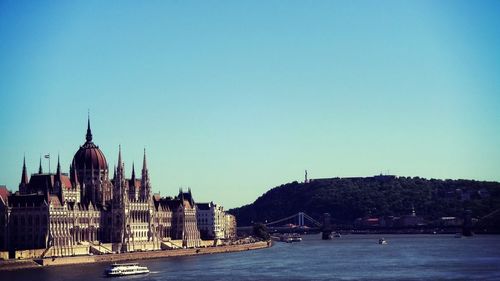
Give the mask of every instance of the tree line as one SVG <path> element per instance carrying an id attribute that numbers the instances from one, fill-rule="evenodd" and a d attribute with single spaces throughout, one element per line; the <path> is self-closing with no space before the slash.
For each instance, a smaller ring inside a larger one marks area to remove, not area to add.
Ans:
<path id="1" fill-rule="evenodd" d="M 417 177 L 376 176 L 360 178 L 336 178 L 312 180 L 306 183 L 293 182 L 274 187 L 252 203 L 229 211 L 236 216 L 239 226 L 250 225 L 257 222 L 271 221 L 283 218 L 299 212 L 304 212 L 319 220 L 324 213 L 330 213 L 333 222 L 340 224 L 352 224 L 356 218 L 371 216 L 376 217 L 409 215 L 414 207 L 418 216 L 422 217 L 427 221 L 432 221 L 444 216 L 462 216 L 465 209 L 471 210 L 473 217 L 480 218 L 500 208 L 500 183 L 470 180 L 451 180 L 429 179 Z"/>

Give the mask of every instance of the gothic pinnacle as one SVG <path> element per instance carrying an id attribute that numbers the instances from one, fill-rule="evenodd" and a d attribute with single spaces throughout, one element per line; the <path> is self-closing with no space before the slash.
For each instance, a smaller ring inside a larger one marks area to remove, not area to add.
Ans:
<path id="1" fill-rule="evenodd" d="M 26 166 L 25 161 L 25 155 L 23 158 L 23 163 L 22 174 L 21 183 L 23 184 L 27 184 L 28 182 L 28 178 Z"/>
<path id="2" fill-rule="evenodd" d="M 92 140 L 92 135 L 90 125 L 90 117 L 88 114 L 88 125 L 86 137 L 87 142 L 91 142 Z"/>
<path id="3" fill-rule="evenodd" d="M 42 159 L 40 155 L 39 169 L 38 173 L 41 174 L 43 173 L 42 164 Z"/>

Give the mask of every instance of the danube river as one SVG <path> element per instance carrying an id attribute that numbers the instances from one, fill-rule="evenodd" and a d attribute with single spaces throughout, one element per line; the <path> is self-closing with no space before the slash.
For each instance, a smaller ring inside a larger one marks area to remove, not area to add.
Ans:
<path id="1" fill-rule="evenodd" d="M 170 280 L 174 281 L 191 280 L 500 280 L 500 236 L 485 235 L 468 238 L 456 238 L 452 235 L 385 235 L 388 245 L 381 245 L 377 243 L 379 236 L 369 235 L 348 235 L 329 241 L 322 241 L 319 235 L 304 236 L 304 242 L 289 244 L 277 242 L 272 248 L 234 253 L 168 258 L 140 261 L 141 264 L 148 266 L 151 271 L 148 275 L 124 277 L 117 278 L 121 280 Z M 87 281 L 92 280 L 104 280 L 102 273 L 107 264 L 91 264 L 41 268 L 1 273 L 1 280 L 9 281 L 32 280 L 42 281 L 75 280 Z"/>

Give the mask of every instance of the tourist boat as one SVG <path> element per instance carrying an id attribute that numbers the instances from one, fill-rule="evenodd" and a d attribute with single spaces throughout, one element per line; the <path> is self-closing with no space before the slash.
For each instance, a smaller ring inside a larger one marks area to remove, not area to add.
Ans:
<path id="1" fill-rule="evenodd" d="M 125 263 L 121 264 L 115 263 L 105 270 L 105 275 L 109 277 L 118 276 L 134 275 L 139 274 L 144 274 L 149 273 L 149 269 L 145 266 L 141 266 L 140 267 L 138 263 Z"/>
<path id="2" fill-rule="evenodd" d="M 301 236 L 297 233 L 292 233 L 294 234 L 282 234 L 280 237 L 280 241 L 283 242 L 290 243 L 294 242 L 298 242 L 302 241 L 302 240 Z"/>
<path id="3" fill-rule="evenodd" d="M 378 242 L 378 244 L 384 245 L 389 243 L 383 238 L 380 238 Z"/>
<path id="4" fill-rule="evenodd" d="M 282 234 L 280 237 L 280 241 L 282 242 L 291 243 L 293 242 L 293 238 L 288 234 Z"/>
<path id="5" fill-rule="evenodd" d="M 291 236 L 292 242 L 301 242 L 302 240 L 302 236 L 301 238 L 300 234 L 296 233 L 293 233 Z"/>

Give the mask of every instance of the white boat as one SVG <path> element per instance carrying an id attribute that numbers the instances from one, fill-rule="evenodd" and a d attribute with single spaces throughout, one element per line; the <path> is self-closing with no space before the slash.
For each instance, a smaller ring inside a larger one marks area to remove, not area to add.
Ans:
<path id="1" fill-rule="evenodd" d="M 291 235 L 292 241 L 293 242 L 300 242 L 302 241 L 302 237 L 299 235 L 301 234 L 295 233 Z"/>
<path id="2" fill-rule="evenodd" d="M 302 239 L 300 235 L 296 233 L 292 233 L 294 234 L 282 234 L 280 237 L 280 241 L 283 242 L 290 243 L 294 242 L 298 242 L 302 241 Z"/>
<path id="3" fill-rule="evenodd" d="M 388 244 L 388 243 L 384 238 L 380 238 L 378 242 L 379 244 L 384 245 Z"/>
<path id="4" fill-rule="evenodd" d="M 280 240 L 281 242 L 292 243 L 293 241 L 292 237 L 290 235 L 284 234 L 280 236 Z"/>
<path id="5" fill-rule="evenodd" d="M 334 235 L 335 238 L 341 238 L 341 234 L 338 232 L 337 231 Z"/>
<path id="6" fill-rule="evenodd" d="M 109 277 L 118 276 L 134 275 L 139 274 L 144 274 L 149 273 L 149 269 L 145 266 L 141 266 L 140 267 L 138 263 L 125 263 L 121 264 L 115 263 L 105 270 L 105 275 Z"/>

